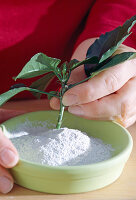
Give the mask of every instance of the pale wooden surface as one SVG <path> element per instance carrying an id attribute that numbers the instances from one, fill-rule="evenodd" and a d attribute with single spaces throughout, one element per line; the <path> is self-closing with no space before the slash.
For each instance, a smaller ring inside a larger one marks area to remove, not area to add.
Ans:
<path id="1" fill-rule="evenodd" d="M 134 145 L 132 153 L 124 169 L 122 174 L 118 180 L 112 184 L 102 189 L 96 191 L 79 194 L 67 195 L 58 195 L 46 194 L 32 191 L 15 185 L 13 190 L 8 194 L 4 195 L 0 194 L 0 200 L 11 200 L 9 199 L 16 200 L 63 200 L 61 199 L 68 200 L 82 200 L 132 200 L 136 200 L 136 124 L 128 128 L 133 138 L 134 144 Z M 3 109 L 14 110 L 24 110 L 25 112 L 35 110 L 42 110 L 44 105 L 45 110 L 49 109 L 49 105 L 47 101 L 43 100 L 38 102 L 36 101 L 31 101 L 27 102 L 25 101 L 13 103 L 7 103 L 4 107 L 3 105 Z"/>

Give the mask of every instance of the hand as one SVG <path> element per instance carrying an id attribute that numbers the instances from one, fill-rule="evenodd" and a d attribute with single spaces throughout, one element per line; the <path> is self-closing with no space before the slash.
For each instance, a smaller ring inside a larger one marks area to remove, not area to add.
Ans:
<path id="1" fill-rule="evenodd" d="M 13 187 L 13 183 L 14 183 L 13 179 L 9 172 L 6 169 L 6 168 L 10 168 L 15 166 L 18 162 L 19 158 L 17 151 L 9 139 L 5 137 L 0 127 L 0 192 L 4 193 L 8 193 Z"/>
<path id="2" fill-rule="evenodd" d="M 11 168 L 15 166 L 18 162 L 19 161 L 19 157 L 17 151 L 9 139 L 5 136 L 4 135 L 0 127 L 0 192 L 4 193 L 8 193 L 13 187 L 14 181 L 12 177 L 9 172 L 8 172 L 6 168 Z M 24 113 L 24 111 L 20 111 L 4 109 L 5 108 L 1 109 L 0 110 L 0 123 L 1 123 L 6 120 L 12 117 L 14 117 L 20 114 Z"/>
<path id="3" fill-rule="evenodd" d="M 102 120 L 115 120 L 121 124 L 125 127 L 132 125 L 136 120 L 136 105 L 135 107 L 136 99 L 136 59 L 132 59 L 108 69 L 108 70 L 102 72 L 96 76 L 89 80 L 81 84 L 76 86 L 69 90 L 64 94 L 63 100 L 63 104 L 68 107 L 68 111 L 73 114 L 89 119 Z M 75 58 L 81 60 L 85 58 L 85 53 L 83 54 L 81 53 L 86 51 L 90 45 L 90 43 L 93 43 L 96 38 L 94 38 L 85 41 L 77 48 L 72 58 Z M 82 80 L 86 77 L 83 65 L 73 71 L 70 78 L 69 83 L 73 83 L 78 82 Z M 119 54 L 119 53 L 132 51 L 135 52 L 133 48 L 123 45 L 122 44 L 114 54 Z M 51 98 L 50 104 L 53 109 L 59 109 L 59 101 L 55 98 Z"/>

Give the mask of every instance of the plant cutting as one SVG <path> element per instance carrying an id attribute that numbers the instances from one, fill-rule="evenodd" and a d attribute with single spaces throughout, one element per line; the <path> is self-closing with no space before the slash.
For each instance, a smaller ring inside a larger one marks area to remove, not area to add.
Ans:
<path id="1" fill-rule="evenodd" d="M 62 99 L 65 92 L 73 87 L 86 81 L 103 71 L 127 60 L 135 58 L 136 54 L 135 52 L 125 52 L 117 55 L 113 55 L 120 45 L 124 42 L 127 37 L 131 35 L 130 31 L 133 26 L 136 22 L 136 15 L 135 15 L 124 23 L 123 25 L 118 27 L 112 31 L 106 33 L 101 35 L 99 39 L 98 39 L 88 48 L 85 60 L 79 61 L 75 59 L 68 62 L 61 63 L 60 59 L 48 57 L 48 56 L 42 53 L 38 53 L 31 58 L 30 60 L 16 77 L 14 77 L 14 80 L 21 79 L 28 79 L 42 75 L 44 75 L 43 77 L 38 79 L 29 86 L 22 84 L 18 84 L 11 86 L 10 90 L 0 95 L 0 106 L 7 102 L 11 98 L 17 94 L 24 91 L 28 91 L 32 92 L 32 94 L 38 98 L 43 94 L 47 95 L 49 99 L 53 96 L 59 98 L 60 102 L 60 109 L 59 113 L 58 120 L 56 127 L 58 129 L 61 127 L 63 115 L 65 107 L 62 102 Z M 87 75 L 87 78 L 79 82 L 72 84 L 68 85 L 68 81 L 70 77 L 72 71 L 81 65 L 85 65 L 85 71 Z M 56 76 L 62 88 L 58 91 L 52 91 L 48 92 L 44 91 L 45 88 L 49 81 Z"/>

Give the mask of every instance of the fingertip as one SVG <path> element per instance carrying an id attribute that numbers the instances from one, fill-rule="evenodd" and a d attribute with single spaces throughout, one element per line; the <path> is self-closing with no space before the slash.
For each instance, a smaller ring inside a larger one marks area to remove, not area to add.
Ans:
<path id="1" fill-rule="evenodd" d="M 4 135 L 2 129 L 0 131 L 0 165 L 6 168 L 11 168 L 15 166 L 18 162 L 19 161 L 19 157 L 18 153 L 16 149 L 13 145 L 11 141 Z"/>
<path id="2" fill-rule="evenodd" d="M 7 168 L 11 168 L 17 165 L 17 164 L 19 160 L 19 156 L 17 152 L 18 151 L 14 151 L 11 149 L 6 148 L 4 149 L 0 152 L 0 164 L 5 167 Z"/>
<path id="3" fill-rule="evenodd" d="M 0 176 L 0 193 L 1 191 L 4 195 L 5 194 L 9 193 L 12 189 L 14 184 L 13 179 L 12 180 L 10 176 L 10 178 L 6 176 Z"/>
<path id="4" fill-rule="evenodd" d="M 60 103 L 59 105 L 60 102 L 58 98 L 53 97 L 52 99 L 51 97 L 50 103 L 50 107 L 55 110 L 59 110 L 60 108 Z"/>
<path id="5" fill-rule="evenodd" d="M 7 171 L 4 167 L 0 166 L 0 192 L 4 194 L 6 194 L 12 190 L 14 183 L 13 177 L 11 175 L 8 171 L 8 169 Z"/>

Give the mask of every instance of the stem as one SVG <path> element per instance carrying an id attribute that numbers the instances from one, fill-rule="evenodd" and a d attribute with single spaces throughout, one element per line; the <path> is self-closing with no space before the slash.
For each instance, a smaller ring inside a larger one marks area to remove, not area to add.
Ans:
<path id="1" fill-rule="evenodd" d="M 28 88 L 29 91 L 31 91 L 39 93 L 48 95 L 53 96 L 58 98 L 58 95 L 53 94 L 46 92 L 35 89 L 31 88 Z"/>
<path id="2" fill-rule="evenodd" d="M 66 83 L 62 83 L 62 88 L 60 92 L 60 108 L 58 120 L 56 127 L 56 129 L 60 129 L 62 124 L 62 120 L 64 112 L 65 107 L 62 102 L 62 99 L 64 94 L 67 90 L 67 86 Z"/>
<path id="3" fill-rule="evenodd" d="M 62 124 L 62 120 L 64 112 L 65 107 L 62 102 L 62 96 L 60 99 L 60 108 L 58 120 L 57 124 L 56 129 L 60 129 Z"/>
<path id="4" fill-rule="evenodd" d="M 53 73 L 56 75 L 60 82 L 61 82 L 61 79 L 59 75 L 55 72 Z"/>
<path id="5" fill-rule="evenodd" d="M 75 64 L 74 65 L 71 69 L 72 70 L 73 70 L 81 65 L 86 64 L 98 64 L 99 61 L 97 57 L 95 56 L 94 56 L 90 58 L 86 58 L 86 59 Z"/>
<path id="6" fill-rule="evenodd" d="M 68 90 L 74 87 L 75 86 L 76 86 L 90 79 L 92 76 L 90 76 L 86 78 L 85 79 L 79 82 L 74 84 L 70 84 L 68 87 Z"/>
<path id="7" fill-rule="evenodd" d="M 58 120 L 56 127 L 56 129 L 60 129 L 62 124 L 62 120 L 64 112 L 65 107 L 62 102 L 62 98 L 65 92 L 69 89 L 75 86 L 76 85 L 80 84 L 84 82 L 90 78 L 92 76 L 88 77 L 87 78 L 83 80 L 78 83 L 71 85 L 70 84 L 67 88 L 67 84 L 65 83 L 62 84 L 62 90 L 60 92 L 60 108 Z"/>

